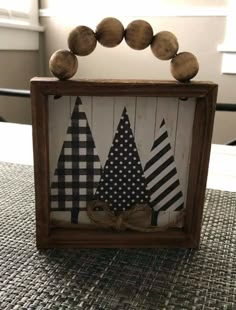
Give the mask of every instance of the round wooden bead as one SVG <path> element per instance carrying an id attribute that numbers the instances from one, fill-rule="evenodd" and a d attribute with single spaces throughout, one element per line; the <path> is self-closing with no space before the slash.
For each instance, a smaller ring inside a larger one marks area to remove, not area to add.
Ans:
<path id="1" fill-rule="evenodd" d="M 104 19 L 97 25 L 96 30 L 96 37 L 100 44 L 104 46 L 105 47 L 114 47 L 120 44 L 124 36 L 124 28 L 122 24 L 118 19 L 110 17 Z"/>
<path id="2" fill-rule="evenodd" d="M 154 55 L 159 59 L 164 60 L 168 60 L 174 57 L 176 54 L 178 50 L 179 46 L 176 36 L 172 33 L 168 31 L 161 31 L 154 36 L 151 45 L 151 49 Z"/>
<path id="3" fill-rule="evenodd" d="M 150 24 L 147 22 L 143 20 L 135 20 L 130 23 L 125 30 L 125 40 L 128 45 L 132 48 L 136 50 L 142 50 L 149 46 L 153 38 L 153 30 Z"/>
<path id="4" fill-rule="evenodd" d="M 84 56 L 88 55 L 93 52 L 96 46 L 97 42 L 95 35 L 95 34 L 92 29 L 86 26 L 79 26 L 75 28 L 69 33 L 68 40 L 68 46 L 72 53 L 73 53 L 79 56 Z"/>
<path id="5" fill-rule="evenodd" d="M 61 50 L 63 49 L 55 51 L 50 58 L 49 63 L 49 68 L 53 75 L 59 79 L 61 80 L 65 80 L 70 78 L 76 73 L 78 66 L 78 62 L 76 56 L 71 52 L 67 50 Z"/>
<path id="6" fill-rule="evenodd" d="M 171 73 L 175 79 L 181 82 L 187 82 L 194 77 L 198 73 L 199 69 L 199 65 L 197 59 L 192 53 L 186 52 L 182 52 L 175 56 L 171 61 Z"/>

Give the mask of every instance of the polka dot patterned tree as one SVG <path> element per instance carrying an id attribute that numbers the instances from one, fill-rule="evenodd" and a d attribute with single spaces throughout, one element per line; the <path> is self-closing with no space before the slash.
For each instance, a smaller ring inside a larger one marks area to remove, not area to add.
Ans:
<path id="1" fill-rule="evenodd" d="M 148 192 L 147 194 L 144 174 L 130 125 L 129 117 L 125 108 L 124 108 L 109 154 L 104 169 L 96 194 L 96 198 L 102 201 L 109 203 L 110 207 L 116 212 L 124 211 L 137 203 L 148 203 Z"/>

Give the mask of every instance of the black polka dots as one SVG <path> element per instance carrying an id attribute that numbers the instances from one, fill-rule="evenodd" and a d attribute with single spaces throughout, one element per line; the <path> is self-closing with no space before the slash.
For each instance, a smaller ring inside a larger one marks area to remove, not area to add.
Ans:
<path id="1" fill-rule="evenodd" d="M 123 211 L 130 207 L 136 203 L 143 203 L 148 201 L 148 195 L 146 190 L 144 174 L 137 149 L 126 109 L 124 109 L 109 153 L 108 158 L 105 164 L 104 171 L 99 185 L 96 192 L 96 198 L 108 202 L 114 211 Z"/>

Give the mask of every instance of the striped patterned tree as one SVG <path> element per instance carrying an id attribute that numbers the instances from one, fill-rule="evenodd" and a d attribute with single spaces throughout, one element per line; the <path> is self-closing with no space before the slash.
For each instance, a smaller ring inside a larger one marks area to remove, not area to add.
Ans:
<path id="1" fill-rule="evenodd" d="M 168 132 L 166 126 L 165 121 L 163 118 L 158 135 L 156 139 L 153 144 L 148 161 L 147 162 L 144 169 L 144 173 L 146 178 L 148 192 L 149 192 L 150 199 L 149 203 L 153 210 L 152 221 L 152 225 L 157 225 L 158 217 L 159 212 L 168 210 L 171 211 L 177 211 L 181 210 L 184 206 L 183 194 L 181 188 L 178 176 L 173 153 L 168 135 Z"/>

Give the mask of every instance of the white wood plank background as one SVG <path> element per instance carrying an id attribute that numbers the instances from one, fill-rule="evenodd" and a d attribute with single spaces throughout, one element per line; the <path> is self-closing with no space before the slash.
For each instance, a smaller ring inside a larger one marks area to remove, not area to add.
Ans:
<path id="1" fill-rule="evenodd" d="M 168 97 L 164 98 L 159 97 L 158 99 L 156 115 L 156 119 L 155 136 L 157 136 L 162 120 L 165 119 L 166 126 L 168 130 L 168 134 L 173 152 L 174 154 L 175 148 L 176 128 L 177 124 L 178 110 L 179 106 L 178 102 L 178 98 L 172 98 Z"/>
<path id="2" fill-rule="evenodd" d="M 185 101 L 179 100 L 178 116 L 175 143 L 175 160 L 178 172 L 180 183 L 182 187 L 184 199 L 186 203 L 187 186 L 188 180 L 188 176 L 190 160 L 190 154 L 192 143 L 192 133 L 193 123 L 195 111 L 195 99 L 191 98 Z"/>
<path id="3" fill-rule="evenodd" d="M 114 98 L 110 97 L 93 97 L 92 100 L 93 111 L 92 114 L 92 124 L 91 128 L 95 143 L 101 163 L 103 168 L 105 164 L 106 160 L 110 147 L 112 143 L 114 127 Z"/>
<path id="4" fill-rule="evenodd" d="M 66 135 L 67 128 L 69 124 L 71 113 L 71 98 L 68 96 L 64 96 L 55 100 L 53 96 L 49 96 L 48 101 L 49 127 L 49 154 L 50 176 L 51 181 L 54 173 L 55 168 L 57 167 L 57 163 L 63 143 L 65 139 Z"/>
<path id="5" fill-rule="evenodd" d="M 139 153 L 143 169 L 147 161 L 155 136 L 155 126 L 156 118 L 157 102 L 157 98 L 151 97 L 153 98 L 143 97 L 138 97 L 137 100 L 136 114 L 135 123 L 135 138 L 137 149 Z"/>
<path id="6" fill-rule="evenodd" d="M 126 107 L 137 147 L 143 168 L 146 162 L 153 143 L 164 117 L 172 149 L 175 157 L 175 161 L 184 197 L 184 201 L 186 201 L 187 186 L 193 122 L 195 110 L 195 99 L 189 99 L 186 101 L 182 101 L 176 98 L 124 97 L 91 97 L 86 96 L 81 97 L 82 105 L 80 109 L 85 112 L 90 126 L 102 165 L 104 166 L 124 107 Z M 49 101 L 49 133 L 50 155 L 50 178 L 52 178 L 66 133 L 67 128 L 70 124 L 70 117 L 75 103 L 76 97 L 64 97 L 55 100 L 51 95 Z M 161 212 L 158 224 L 162 225 L 173 220 L 174 213 L 171 209 L 170 211 Z"/>
<path id="7" fill-rule="evenodd" d="M 126 108 L 129 117 L 131 128 L 134 134 L 135 119 L 136 111 L 136 98 L 134 97 L 114 97 L 114 113 L 113 136 L 114 136 L 120 120 L 124 108 Z"/>

